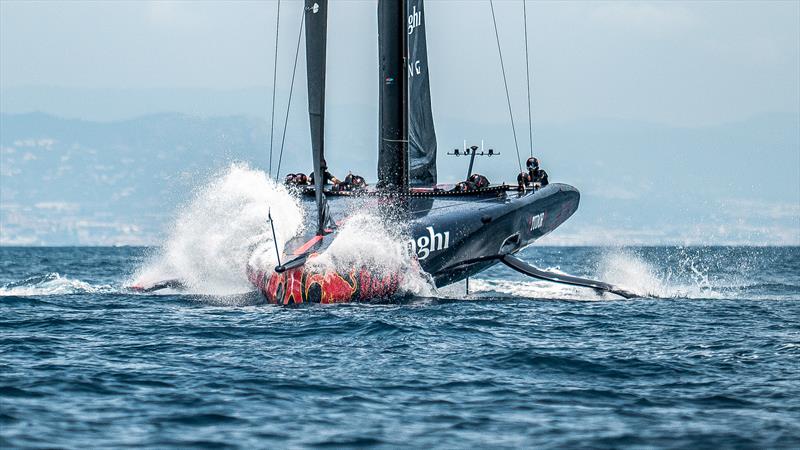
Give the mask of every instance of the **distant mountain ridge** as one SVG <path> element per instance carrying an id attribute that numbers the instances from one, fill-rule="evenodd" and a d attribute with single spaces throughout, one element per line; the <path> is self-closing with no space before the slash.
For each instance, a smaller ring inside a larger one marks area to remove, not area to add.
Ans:
<path id="1" fill-rule="evenodd" d="M 792 114 L 778 114 L 715 127 L 679 128 L 625 121 L 605 120 L 536 125 L 536 150 L 554 180 L 576 185 L 583 195 L 580 212 L 549 240 L 553 243 L 589 244 L 620 243 L 713 243 L 800 244 L 800 117 Z M 156 244 L 177 205 L 185 201 L 194 186 L 233 161 L 243 161 L 266 170 L 269 163 L 269 130 L 267 121 L 244 115 L 206 117 L 175 113 L 152 114 L 124 120 L 101 122 L 63 118 L 43 113 L 0 114 L 0 244 L 60 245 L 71 244 Z M 478 160 L 476 169 L 494 181 L 514 181 L 517 170 L 514 145 L 507 126 L 438 119 L 440 181 L 457 181 L 466 171 L 466 160 L 443 155 L 449 147 L 461 146 L 465 130 L 473 136 L 468 143 L 480 143 L 480 138 L 503 154 L 495 160 Z M 332 108 L 328 136 L 329 162 L 335 173 L 357 172 L 375 180 L 376 119 L 369 108 Z M 307 121 L 292 117 L 281 171 L 309 171 Z M 276 128 L 274 147 L 277 153 L 282 124 Z"/>
<path id="2" fill-rule="evenodd" d="M 262 159 L 266 141 L 263 124 L 244 117 L 200 118 L 177 114 L 157 114 L 124 121 L 102 123 L 60 118 L 40 113 L 0 116 L 0 144 L 2 148 L 2 218 L 4 243 L 67 244 L 152 243 L 176 204 L 187 196 L 195 179 L 224 164 L 230 159 Z"/>

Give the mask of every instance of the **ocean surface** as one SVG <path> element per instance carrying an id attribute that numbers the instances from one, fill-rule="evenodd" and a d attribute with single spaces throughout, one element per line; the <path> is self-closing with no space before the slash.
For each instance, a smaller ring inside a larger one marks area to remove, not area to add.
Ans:
<path id="1" fill-rule="evenodd" d="M 393 304 L 280 307 L 265 305 L 257 295 L 135 294 L 124 289 L 153 250 L 142 248 L 0 248 L 0 447 L 427 447 L 580 447 L 800 448 L 800 248 L 696 247 L 597 248 L 532 247 L 524 251 L 522 257 L 548 268 L 618 283 L 641 293 L 643 298 L 626 300 L 584 289 L 534 282 L 498 265 L 471 281 L 469 295 L 462 284 Z"/>

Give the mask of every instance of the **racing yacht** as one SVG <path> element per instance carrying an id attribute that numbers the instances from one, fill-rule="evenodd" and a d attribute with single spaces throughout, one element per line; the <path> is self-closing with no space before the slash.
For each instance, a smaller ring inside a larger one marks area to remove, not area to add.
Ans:
<path id="1" fill-rule="evenodd" d="M 344 192 L 325 185 L 324 141 L 327 21 L 328 0 L 306 0 L 304 8 L 308 101 L 314 174 L 312 186 L 301 187 L 303 203 L 316 221 L 312 229 L 288 242 L 284 255 L 276 247 L 278 266 L 269 269 L 247 267 L 248 278 L 270 303 L 285 305 L 291 304 L 389 301 L 398 295 L 404 273 L 380 273 L 368 267 L 325 268 L 310 263 L 337 238 L 338 226 L 355 207 L 375 209 L 389 222 L 407 223 L 406 250 L 438 288 L 466 279 L 498 263 L 534 278 L 585 287 L 629 297 L 633 294 L 610 284 L 541 270 L 515 256 L 518 252 L 557 228 L 577 210 L 581 198 L 578 190 L 567 184 L 555 183 L 532 189 L 504 183 L 457 191 L 448 186 L 437 184 L 437 144 L 431 105 L 423 0 L 378 0 L 378 40 L 380 69 L 378 175 L 377 187 Z M 471 157 L 467 177 L 472 174 L 474 158 L 482 153 L 473 147 L 465 152 Z"/>

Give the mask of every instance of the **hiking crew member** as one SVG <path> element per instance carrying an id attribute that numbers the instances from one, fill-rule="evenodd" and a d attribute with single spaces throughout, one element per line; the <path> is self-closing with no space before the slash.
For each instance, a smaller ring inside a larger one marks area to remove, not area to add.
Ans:
<path id="1" fill-rule="evenodd" d="M 308 185 L 308 178 L 305 174 L 301 173 L 295 174 L 291 173 L 286 175 L 284 183 L 287 185 L 298 185 L 303 186 Z"/>
<path id="2" fill-rule="evenodd" d="M 533 184 L 534 188 L 547 186 L 549 183 L 548 175 L 546 171 L 545 171 L 539 167 L 540 163 L 539 158 L 532 157 L 527 160 L 526 164 L 530 181 L 529 182 Z"/>
<path id="3" fill-rule="evenodd" d="M 467 192 L 471 191 L 475 189 L 475 184 L 468 180 L 467 181 L 463 181 L 456 184 L 452 190 L 451 188 L 451 192 Z"/>
<path id="4" fill-rule="evenodd" d="M 349 173 L 342 182 L 335 185 L 334 188 L 337 191 L 355 191 L 364 189 L 367 187 L 367 183 L 363 177 Z"/>
<path id="5" fill-rule="evenodd" d="M 475 188 L 480 189 L 489 187 L 490 183 L 487 177 L 479 174 L 473 174 L 469 177 L 469 181 L 473 183 Z"/>
<path id="6" fill-rule="evenodd" d="M 518 186 L 519 191 L 524 191 L 526 188 L 530 183 L 530 176 L 528 172 L 520 172 L 517 178 Z"/>
<path id="7" fill-rule="evenodd" d="M 527 171 L 520 173 L 517 178 L 518 188 L 520 191 L 524 191 L 528 187 L 533 187 L 534 189 L 546 186 L 549 184 L 549 180 L 547 172 L 540 168 L 540 162 L 538 158 L 530 157 L 526 162 Z"/>

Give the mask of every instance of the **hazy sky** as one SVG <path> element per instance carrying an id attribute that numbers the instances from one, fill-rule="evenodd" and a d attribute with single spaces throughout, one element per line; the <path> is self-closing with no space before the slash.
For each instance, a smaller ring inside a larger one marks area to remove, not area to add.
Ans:
<path id="1" fill-rule="evenodd" d="M 676 125 L 707 125 L 738 120 L 769 112 L 797 112 L 800 107 L 800 11 L 799 1 L 629 2 L 527 2 L 535 119 L 543 121 L 560 121 L 602 117 L 632 119 Z M 24 1 L 0 0 L 0 88 L 41 85 L 89 88 L 171 88 L 192 87 L 231 89 L 271 85 L 277 1 L 221 2 Z M 435 115 L 495 122 L 508 121 L 488 1 L 426 1 Z M 329 103 L 376 103 L 377 96 L 376 0 L 335 1 L 329 10 Z M 526 111 L 522 0 L 497 0 L 495 6 L 515 109 L 521 118 Z M 279 86 L 287 86 L 302 2 L 286 0 L 282 3 Z"/>
<path id="2" fill-rule="evenodd" d="M 761 233 L 759 242 L 800 243 L 800 0 L 776 1 L 541 2 L 527 1 L 536 154 L 543 158 L 552 180 L 573 183 L 586 197 L 579 216 L 566 226 L 585 234 L 604 230 L 620 240 L 619 223 L 646 233 L 666 231 L 665 220 L 681 231 L 696 229 L 702 239 L 711 228 L 727 230 L 708 242 L 728 242 L 733 234 Z M 103 122 L 163 111 L 196 115 L 249 114 L 269 124 L 277 1 L 142 1 L 0 1 L 0 111 L 13 113 L 36 111 Z M 482 140 L 505 155 L 491 162 L 481 160 L 479 170 L 495 182 L 515 179 L 518 168 L 488 0 L 426 0 L 426 28 L 441 182 L 463 178 L 466 161 L 454 161 L 442 151 Z M 329 20 L 326 151 L 336 174 L 353 170 L 375 179 L 378 86 L 376 0 L 331 1 Z M 523 0 L 495 0 L 495 9 L 522 155 L 528 154 Z M 301 0 L 281 1 L 276 131 L 281 129 L 302 8 Z M 291 155 L 308 155 L 309 135 L 305 101 L 305 65 L 303 49 L 288 128 Z M 256 167 L 267 168 L 266 145 L 250 161 Z M 176 140 L 192 129 L 174 129 Z M 15 160 L 19 167 L 33 161 Z"/>

